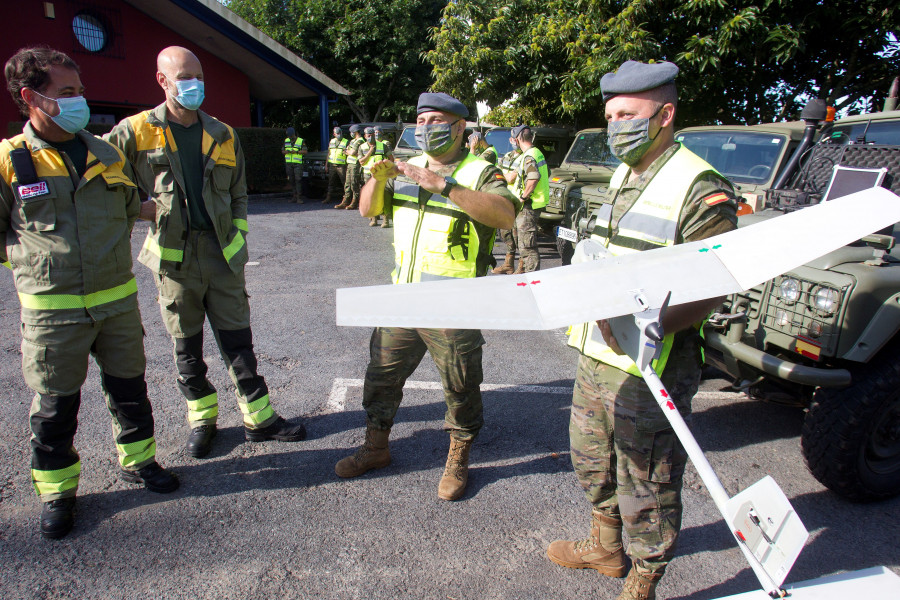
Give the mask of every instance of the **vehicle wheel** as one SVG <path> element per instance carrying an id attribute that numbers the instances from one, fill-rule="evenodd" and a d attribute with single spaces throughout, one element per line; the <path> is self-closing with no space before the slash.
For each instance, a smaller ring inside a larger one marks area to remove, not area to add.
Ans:
<path id="1" fill-rule="evenodd" d="M 574 254 L 574 245 L 567 240 L 560 238 L 556 238 L 556 244 L 558 252 L 561 258 L 561 265 L 571 265 L 571 260 Z"/>
<path id="2" fill-rule="evenodd" d="M 812 404 L 804 422 L 801 439 L 802 450 L 810 470 L 817 480 L 836 493 L 856 502 L 880 500 L 900 494 L 900 363 L 896 359 L 900 346 L 900 337 L 887 345 L 871 363 L 852 369 L 853 384 L 847 389 L 818 389 L 814 396 Z"/>

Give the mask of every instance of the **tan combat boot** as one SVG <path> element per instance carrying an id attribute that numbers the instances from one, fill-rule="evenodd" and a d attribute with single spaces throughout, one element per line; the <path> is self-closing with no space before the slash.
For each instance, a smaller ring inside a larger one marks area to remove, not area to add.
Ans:
<path id="1" fill-rule="evenodd" d="M 371 227 L 374 227 L 378 225 L 378 219 L 377 217 L 373 217 L 369 219 L 369 224 L 367 224 Z"/>
<path id="2" fill-rule="evenodd" d="M 625 576 L 626 570 L 625 556 L 622 544 L 622 519 L 606 516 L 594 510 L 589 538 L 576 541 L 555 541 L 548 546 L 547 555 L 550 560 L 562 566 L 570 568 L 591 568 L 607 576 L 619 578 Z"/>
<path id="3" fill-rule="evenodd" d="M 505 261 L 503 265 L 499 265 L 492 270 L 492 273 L 497 274 L 512 274 L 514 271 L 514 264 L 515 254 L 506 254 Z"/>
<path id="4" fill-rule="evenodd" d="M 384 430 L 368 426 L 366 432 L 365 443 L 352 455 L 344 458 L 336 464 L 335 471 L 338 476 L 344 478 L 350 478 L 359 476 L 370 470 L 386 467 L 391 463 L 391 459 L 388 444 L 390 429 Z"/>
<path id="5" fill-rule="evenodd" d="M 333 207 L 333 208 L 338 209 L 345 209 L 350 203 L 350 198 L 343 198 L 341 202 Z"/>
<path id="6" fill-rule="evenodd" d="M 629 573 L 622 592 L 617 598 L 617 600 L 656 600 L 655 590 L 662 575 L 661 573 L 640 573 L 637 568 L 633 567 Z"/>
<path id="7" fill-rule="evenodd" d="M 385 216 L 384 220 L 381 225 L 381 228 L 390 228 L 391 226 L 391 219 L 386 216 Z"/>
<path id="8" fill-rule="evenodd" d="M 358 208 L 358 200 L 355 200 L 345 207 L 345 210 L 353 210 Z"/>
<path id="9" fill-rule="evenodd" d="M 451 501 L 458 499 L 463 495 L 467 484 L 469 457 L 472 441 L 464 441 L 451 437 L 451 443 L 444 472 L 439 484 L 438 495 L 440 499 Z"/>

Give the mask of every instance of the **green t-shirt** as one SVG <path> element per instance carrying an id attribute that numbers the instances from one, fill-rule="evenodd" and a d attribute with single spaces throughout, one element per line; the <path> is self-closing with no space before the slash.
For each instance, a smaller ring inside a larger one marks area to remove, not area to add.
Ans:
<path id="1" fill-rule="evenodd" d="M 169 124 L 178 150 L 185 186 L 186 201 L 189 215 L 190 228 L 196 230 L 213 230 L 212 222 L 204 205 L 202 193 L 203 187 L 203 166 L 202 139 L 203 130 L 200 122 L 195 123 L 187 128 L 171 121 Z"/>

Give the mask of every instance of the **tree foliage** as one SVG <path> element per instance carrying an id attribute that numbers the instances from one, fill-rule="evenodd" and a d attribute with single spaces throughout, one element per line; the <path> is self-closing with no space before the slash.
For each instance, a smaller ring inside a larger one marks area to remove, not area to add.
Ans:
<path id="1" fill-rule="evenodd" d="M 882 102 L 892 79 L 900 73 L 900 11 L 895 2 L 883 0 L 577 0 L 453 0 L 445 7 L 441 25 L 431 33 L 435 48 L 425 55 L 434 67 L 435 87 L 464 97 L 469 101 L 482 100 L 493 106 L 510 98 L 545 121 L 575 118 L 583 126 L 602 123 L 602 101 L 598 84 L 603 74 L 615 70 L 624 60 L 670 60 L 681 66 L 679 124 L 710 123 L 756 123 L 795 117 L 807 97 L 823 97 L 839 109 Z"/>
<path id="2" fill-rule="evenodd" d="M 417 96 L 432 84 L 430 68 L 421 56 L 429 45 L 428 34 L 429 28 L 437 25 L 446 0 L 383 0 L 376 2 L 361 0 L 343 0 L 339 2 L 323 2 L 319 0 L 226 0 L 230 9 L 352 92 L 352 96 L 342 98 L 343 108 L 337 105 L 332 112 L 336 116 L 343 115 L 347 121 L 351 115 L 358 121 L 388 121 L 410 118 L 414 113 Z"/>

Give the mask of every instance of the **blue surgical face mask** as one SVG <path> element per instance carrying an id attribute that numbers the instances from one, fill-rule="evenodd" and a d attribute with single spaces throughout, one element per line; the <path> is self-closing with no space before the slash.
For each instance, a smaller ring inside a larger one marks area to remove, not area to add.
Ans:
<path id="1" fill-rule="evenodd" d="M 175 80 L 175 85 L 178 93 L 175 99 L 181 106 L 188 110 L 197 110 L 201 105 L 205 97 L 205 86 L 203 81 L 194 78 L 187 80 Z"/>
<path id="2" fill-rule="evenodd" d="M 39 110 L 65 131 L 73 134 L 83 129 L 88 124 L 90 117 L 90 111 L 84 96 L 53 98 L 45 96 L 34 90 L 34 93 L 48 100 L 56 101 L 59 109 L 59 114 L 55 116 L 51 116 L 38 107 Z"/>
<path id="3" fill-rule="evenodd" d="M 442 123 L 422 125 L 417 125 L 415 132 L 415 138 L 418 145 L 425 153 L 434 156 L 440 156 L 446 153 L 450 149 L 454 142 L 452 135 L 452 128 L 458 120 L 450 124 Z"/>

